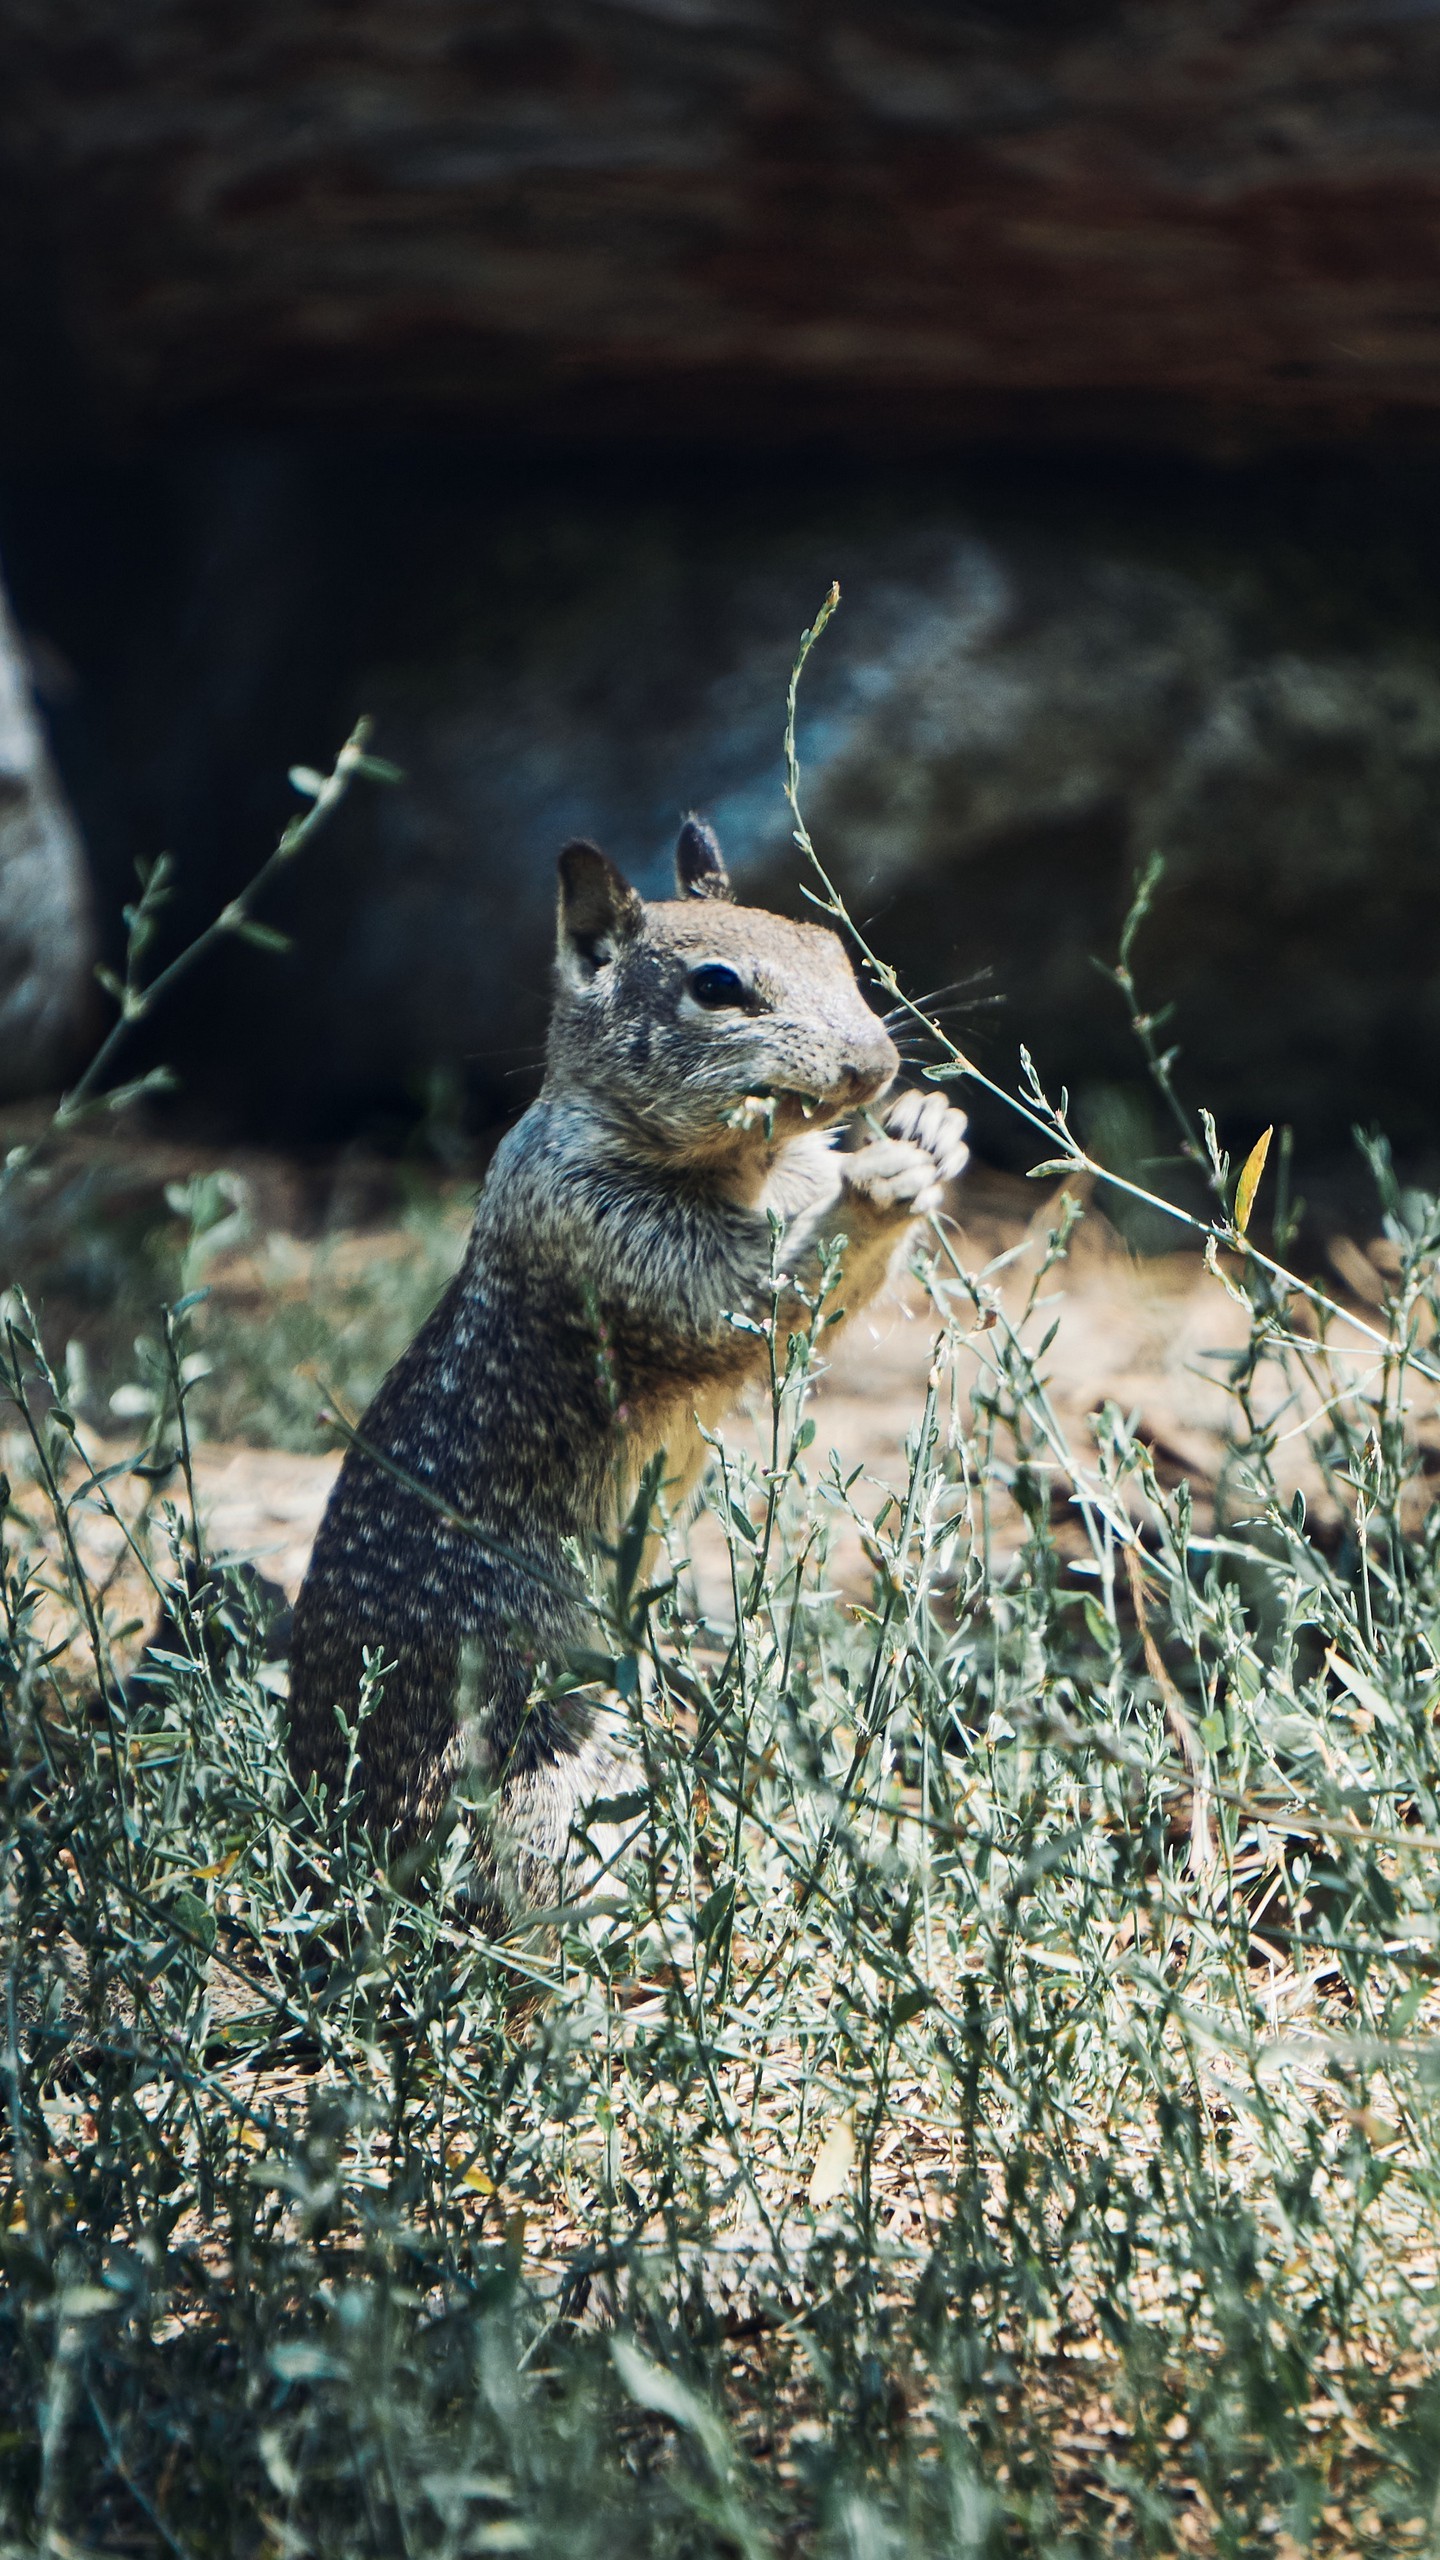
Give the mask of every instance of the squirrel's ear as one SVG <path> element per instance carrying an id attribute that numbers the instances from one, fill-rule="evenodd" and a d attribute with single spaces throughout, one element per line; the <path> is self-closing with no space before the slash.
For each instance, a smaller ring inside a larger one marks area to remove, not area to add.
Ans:
<path id="1" fill-rule="evenodd" d="M 642 920 L 643 906 L 638 894 L 594 843 L 578 839 L 566 845 L 559 858 L 558 953 L 561 965 L 581 982 L 588 982 L 614 955 L 617 946 L 635 932 Z"/>
<path id="2" fill-rule="evenodd" d="M 691 814 L 684 820 L 676 846 L 676 875 L 678 892 L 683 897 L 726 901 L 733 897 L 733 890 L 716 835 L 707 824 Z"/>

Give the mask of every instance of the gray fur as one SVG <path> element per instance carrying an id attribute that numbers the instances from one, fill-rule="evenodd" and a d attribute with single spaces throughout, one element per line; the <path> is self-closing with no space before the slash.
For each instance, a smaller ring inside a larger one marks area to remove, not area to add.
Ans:
<path id="1" fill-rule="evenodd" d="M 362 1801 L 374 1830 L 403 1845 L 433 1828 L 466 1764 L 479 1760 L 494 1781 L 500 1884 L 510 1906 L 556 1900 L 572 1862 L 571 1824 L 586 1802 L 633 1787 L 635 1776 L 600 1702 L 536 1700 L 537 1676 L 599 1640 L 578 1589 L 573 1551 L 592 1550 L 626 1512 L 647 1461 L 664 1450 L 666 1502 L 683 1503 L 701 1474 L 711 1429 L 768 1362 L 764 1341 L 727 1320 L 770 1313 L 773 1212 L 784 1220 L 782 1267 L 802 1287 L 814 1285 L 827 1245 L 845 1242 L 841 1296 L 847 1315 L 875 1294 L 907 1229 L 964 1163 L 963 1118 L 938 1095 L 902 1097 L 887 1113 L 888 1134 L 844 1155 L 833 1150 L 840 1125 L 887 1089 L 899 1061 L 833 933 L 732 904 L 714 835 L 688 820 L 677 853 L 679 903 L 644 903 L 593 845 L 569 845 L 561 857 L 555 998 L 543 1090 L 493 1158 L 461 1272 L 368 1409 L 328 1506 L 295 1613 L 289 1749 L 297 1777 L 339 1787 L 347 1755 L 335 1709 L 353 1718 L 367 1646 L 390 1666 L 360 1742 Z"/>

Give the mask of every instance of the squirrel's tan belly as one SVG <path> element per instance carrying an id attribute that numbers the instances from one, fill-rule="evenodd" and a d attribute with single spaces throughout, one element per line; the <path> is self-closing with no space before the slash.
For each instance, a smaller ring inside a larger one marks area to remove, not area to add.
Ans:
<path id="1" fill-rule="evenodd" d="M 713 1434 L 733 1409 L 745 1378 L 732 1376 L 648 1401 L 645 1410 L 632 1416 L 626 1429 L 615 1507 L 620 1518 L 629 1514 L 646 1468 L 661 1450 L 666 1460 L 660 1488 L 660 1510 L 673 1519 L 685 1510 L 710 1462 L 713 1452 L 704 1434 Z"/>

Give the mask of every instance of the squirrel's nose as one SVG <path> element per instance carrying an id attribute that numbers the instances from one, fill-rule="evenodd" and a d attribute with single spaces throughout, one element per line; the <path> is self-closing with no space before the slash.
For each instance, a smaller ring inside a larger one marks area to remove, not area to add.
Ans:
<path id="1" fill-rule="evenodd" d="M 874 1051 L 864 1059 L 852 1057 L 842 1064 L 841 1075 L 848 1095 L 857 1104 L 874 1098 L 892 1079 L 897 1063 L 894 1051 Z"/>

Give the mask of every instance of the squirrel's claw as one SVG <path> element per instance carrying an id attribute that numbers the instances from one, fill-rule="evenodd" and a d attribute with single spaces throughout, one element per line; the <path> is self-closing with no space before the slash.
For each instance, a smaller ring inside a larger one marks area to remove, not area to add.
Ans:
<path id="1" fill-rule="evenodd" d="M 917 1090 L 901 1094 L 884 1113 L 884 1124 L 889 1138 L 905 1141 L 920 1149 L 932 1160 L 933 1178 L 944 1184 L 960 1174 L 969 1159 L 966 1115 L 948 1101 L 942 1092 Z"/>
<path id="2" fill-rule="evenodd" d="M 921 1146 L 933 1157 L 938 1173 L 947 1180 L 960 1171 L 968 1159 L 966 1115 L 947 1100 L 943 1092 L 916 1090 L 901 1094 L 885 1111 L 884 1124 L 888 1135 Z"/>
<path id="3" fill-rule="evenodd" d="M 888 1215 L 923 1216 L 942 1206 L 945 1187 L 968 1162 L 965 1116 L 938 1093 L 915 1092 L 902 1095 L 885 1113 L 886 1136 L 873 1141 L 842 1161 L 847 1188 L 864 1196 L 876 1210 Z"/>

